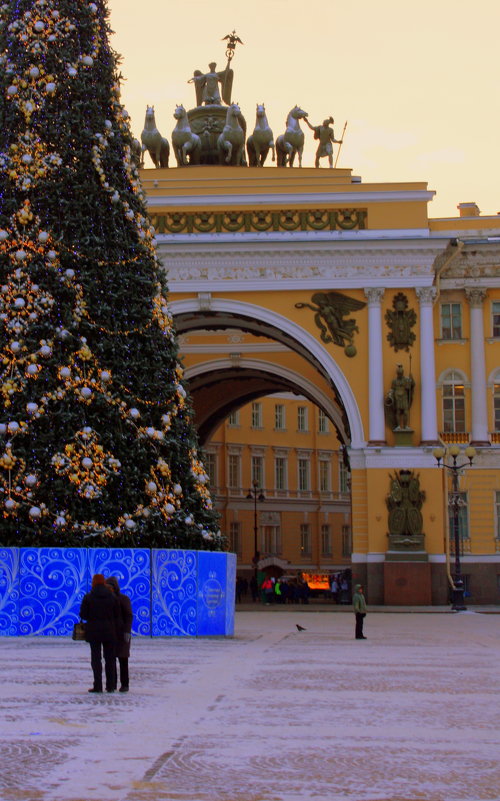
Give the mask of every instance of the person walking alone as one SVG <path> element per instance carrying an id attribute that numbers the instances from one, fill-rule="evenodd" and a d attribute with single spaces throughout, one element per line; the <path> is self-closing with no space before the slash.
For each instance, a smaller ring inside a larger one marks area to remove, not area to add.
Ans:
<path id="1" fill-rule="evenodd" d="M 363 634 L 363 625 L 366 614 L 366 601 L 363 592 L 363 588 L 361 584 L 357 584 L 355 587 L 355 592 L 353 596 L 353 608 L 355 615 L 355 639 L 367 639 Z"/>
<path id="2" fill-rule="evenodd" d="M 106 586 L 104 574 L 95 574 L 92 579 L 92 590 L 83 597 L 80 609 L 80 617 L 87 622 L 86 631 L 86 641 L 90 643 L 91 657 L 91 663 L 94 679 L 93 686 L 88 692 L 102 693 L 103 689 L 102 676 L 102 652 L 105 660 L 106 692 L 114 692 L 115 672 L 116 672 L 115 657 L 116 632 L 120 611 L 119 603 L 111 588 Z"/>
<path id="3" fill-rule="evenodd" d="M 129 597 L 121 592 L 117 578 L 113 576 L 107 578 L 106 582 L 111 588 L 118 600 L 120 608 L 120 613 L 117 626 L 117 634 L 115 654 L 119 664 L 120 692 L 128 692 L 129 688 L 129 673 L 128 662 L 130 654 L 131 633 L 133 617 L 131 602 Z M 117 683 L 116 661 L 115 662 L 114 686 L 116 690 Z"/>

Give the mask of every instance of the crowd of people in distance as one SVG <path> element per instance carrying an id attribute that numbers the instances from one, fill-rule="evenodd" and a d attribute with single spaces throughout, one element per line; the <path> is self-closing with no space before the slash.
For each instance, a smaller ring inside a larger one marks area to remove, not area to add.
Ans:
<path id="1" fill-rule="evenodd" d="M 244 576 L 237 576 L 236 583 L 236 604 L 247 602 L 250 596 L 253 603 L 260 602 L 266 605 L 277 604 L 308 604 L 311 596 L 311 590 L 299 572 L 296 576 L 285 576 L 277 577 L 259 574 L 260 582 L 254 574 L 249 582 Z M 330 595 L 335 604 L 349 604 L 351 600 L 350 571 L 342 571 L 331 575 L 330 580 Z M 323 597 L 327 593 L 322 593 Z"/>

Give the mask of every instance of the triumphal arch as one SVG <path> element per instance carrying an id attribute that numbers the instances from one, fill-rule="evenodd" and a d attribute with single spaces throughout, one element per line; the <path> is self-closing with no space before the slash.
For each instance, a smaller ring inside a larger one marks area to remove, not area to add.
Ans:
<path id="1" fill-rule="evenodd" d="M 280 168 L 250 152 L 235 161 L 239 133 L 231 156 L 219 145 L 225 126 L 235 123 L 213 87 L 224 85 L 225 73 L 210 65 L 210 73 L 197 75 L 199 106 L 185 115 L 197 139 L 188 139 L 175 168 L 142 169 L 141 176 L 157 238 L 159 256 L 168 276 L 170 299 L 190 383 L 201 442 L 206 445 L 223 419 L 248 402 L 275 393 L 294 393 L 312 401 L 332 422 L 350 470 L 351 563 L 353 575 L 366 584 L 370 603 L 446 604 L 453 588 L 458 589 L 458 602 L 499 602 L 500 586 L 500 217 L 481 216 L 475 203 L 460 203 L 454 218 L 432 219 L 429 206 L 434 194 L 424 182 L 366 183 L 350 169 L 328 166 L 336 137 L 326 133 L 331 120 L 312 128 L 319 142 L 315 168 L 299 167 L 285 151 Z M 202 94 L 211 79 L 213 86 L 205 103 Z M 216 120 L 221 134 L 207 138 Z"/>

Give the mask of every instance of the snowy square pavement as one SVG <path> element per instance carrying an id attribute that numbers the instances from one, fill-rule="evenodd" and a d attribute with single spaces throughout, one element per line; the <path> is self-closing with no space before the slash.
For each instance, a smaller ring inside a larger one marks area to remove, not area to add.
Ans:
<path id="1" fill-rule="evenodd" d="M 353 640 L 353 613 L 287 608 L 237 612 L 235 639 L 133 640 L 130 664 L 131 686 L 130 694 L 88 695 L 91 679 L 88 645 L 65 639 L 41 638 L 2 639 L 0 647 L 1 690 L 0 793 L 1 801 L 252 801 L 500 801 L 500 614 L 369 612 L 365 625 L 366 641 Z M 296 622 L 307 629 L 298 633 Z"/>

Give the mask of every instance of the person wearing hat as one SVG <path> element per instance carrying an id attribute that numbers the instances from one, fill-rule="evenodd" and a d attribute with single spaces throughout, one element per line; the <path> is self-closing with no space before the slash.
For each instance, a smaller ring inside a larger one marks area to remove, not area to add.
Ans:
<path id="1" fill-rule="evenodd" d="M 120 609 L 120 613 L 117 624 L 114 669 L 114 685 L 116 690 L 117 682 L 116 657 L 119 663 L 120 692 L 128 692 L 129 688 L 129 676 L 128 661 L 130 654 L 131 632 L 133 617 L 131 602 L 128 596 L 120 592 L 119 582 L 116 577 L 110 576 L 106 580 L 118 600 Z"/>
<path id="2" fill-rule="evenodd" d="M 104 655 L 106 684 L 106 692 L 113 692 L 115 680 L 115 654 L 116 632 L 120 611 L 118 600 L 111 590 L 105 583 L 105 578 L 103 574 L 95 574 L 92 579 L 91 591 L 83 597 L 80 609 L 80 617 L 86 621 L 86 641 L 90 643 L 91 657 L 91 663 L 94 679 L 93 686 L 88 692 L 102 693 L 103 689 L 102 674 L 102 655 Z"/>
<path id="3" fill-rule="evenodd" d="M 353 597 L 353 608 L 355 615 L 356 624 L 355 625 L 355 639 L 367 639 L 363 634 L 363 625 L 366 614 L 366 601 L 363 592 L 363 588 L 361 584 L 357 584 L 355 587 L 355 591 Z"/>

